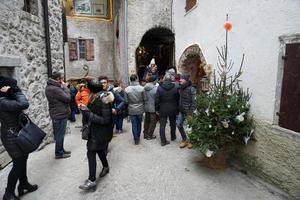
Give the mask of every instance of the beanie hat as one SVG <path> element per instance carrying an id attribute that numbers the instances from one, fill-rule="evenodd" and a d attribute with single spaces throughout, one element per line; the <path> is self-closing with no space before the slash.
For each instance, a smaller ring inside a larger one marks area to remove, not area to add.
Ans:
<path id="1" fill-rule="evenodd" d="M 156 64 L 155 61 L 154 57 L 153 59 L 152 57 L 150 64 Z"/>
<path id="2" fill-rule="evenodd" d="M 188 74 L 181 74 L 180 77 L 180 79 L 185 79 L 183 80 L 189 81 L 190 77 L 190 75 Z"/>
<path id="3" fill-rule="evenodd" d="M 97 80 L 93 79 L 94 80 L 89 80 L 87 84 L 87 88 L 93 93 L 97 93 L 103 90 L 103 87 L 102 86 Z"/>

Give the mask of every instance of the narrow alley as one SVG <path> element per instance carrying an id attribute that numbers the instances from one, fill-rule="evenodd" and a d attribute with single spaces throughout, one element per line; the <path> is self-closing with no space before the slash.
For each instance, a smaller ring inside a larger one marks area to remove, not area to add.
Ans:
<path id="1" fill-rule="evenodd" d="M 110 144 L 108 158 L 110 165 L 110 173 L 102 179 L 97 181 L 99 183 L 95 192 L 83 192 L 77 187 L 88 177 L 88 168 L 86 154 L 85 141 L 81 139 L 79 128 L 80 122 L 78 118 L 76 123 L 70 123 L 71 133 L 65 137 L 66 149 L 71 150 L 72 154 L 71 158 L 54 160 L 54 143 L 48 145 L 40 151 L 32 153 L 28 162 L 28 176 L 31 182 L 39 185 L 39 189 L 35 192 L 26 195 L 21 199 L 26 200 L 116 200 L 220 200 L 281 200 L 285 198 L 276 195 L 255 179 L 249 177 L 233 169 L 229 169 L 222 171 L 208 169 L 200 166 L 199 161 L 202 155 L 195 150 L 183 149 L 178 148 L 179 139 L 164 147 L 161 147 L 159 139 L 153 140 L 142 140 L 140 145 L 133 145 L 130 123 L 125 123 L 125 132 L 114 138 Z M 6 186 L 7 176 L 11 168 L 11 165 L 0 172 L 0 193 L 3 194 Z M 102 167 L 101 162 L 97 162 L 97 174 L 99 174 Z M 158 128 L 154 133 L 158 134 Z"/>

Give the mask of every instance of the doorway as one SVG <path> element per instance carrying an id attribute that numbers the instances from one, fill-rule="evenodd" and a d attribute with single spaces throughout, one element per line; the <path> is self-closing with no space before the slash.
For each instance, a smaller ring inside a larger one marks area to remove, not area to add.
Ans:
<path id="1" fill-rule="evenodd" d="M 174 66 L 175 61 L 174 60 L 174 46 L 175 40 L 174 33 L 170 30 L 166 28 L 162 27 L 157 27 L 149 30 L 145 33 L 139 45 L 136 50 L 136 70 L 140 80 L 144 80 L 144 74 L 145 70 L 150 63 L 153 57 L 155 61 L 156 66 L 157 64 L 159 77 L 163 77 L 167 69 Z"/>

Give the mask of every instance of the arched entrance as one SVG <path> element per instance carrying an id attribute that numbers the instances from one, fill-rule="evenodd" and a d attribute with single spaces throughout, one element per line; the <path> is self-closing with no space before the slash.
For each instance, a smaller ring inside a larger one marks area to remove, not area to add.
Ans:
<path id="1" fill-rule="evenodd" d="M 145 69 L 149 65 L 152 58 L 155 58 L 156 65 L 158 66 L 158 72 L 161 78 L 165 73 L 166 69 L 174 65 L 174 44 L 175 40 L 174 33 L 170 30 L 166 28 L 162 27 L 157 27 L 149 30 L 145 33 L 139 45 L 136 50 L 136 61 L 137 73 L 141 81 L 143 78 Z"/>
<path id="2" fill-rule="evenodd" d="M 206 66 L 206 62 L 202 52 L 198 44 L 194 44 L 185 49 L 185 50 L 181 56 L 178 63 L 178 69 L 181 74 L 189 74 L 191 78 L 191 80 L 194 86 L 196 86 L 196 87 L 199 92 L 200 88 L 200 80 L 204 75 L 205 77 L 206 73 L 204 67 Z"/>

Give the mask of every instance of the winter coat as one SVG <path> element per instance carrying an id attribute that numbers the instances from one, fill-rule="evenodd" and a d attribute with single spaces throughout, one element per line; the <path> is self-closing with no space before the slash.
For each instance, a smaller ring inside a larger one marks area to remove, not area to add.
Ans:
<path id="1" fill-rule="evenodd" d="M 124 110 L 125 104 L 124 94 L 122 97 L 121 94 L 119 92 L 115 91 L 113 86 L 110 86 L 108 90 L 109 91 L 113 93 L 114 97 L 114 101 L 113 106 L 112 108 L 116 109 L 117 112 L 121 111 L 123 108 Z"/>
<path id="2" fill-rule="evenodd" d="M 110 92 L 100 92 L 91 97 L 90 101 L 88 105 L 89 111 L 87 115 L 88 120 L 90 120 L 91 124 L 90 129 L 91 133 L 87 143 L 87 149 L 90 151 L 96 151 L 104 149 L 106 149 L 113 136 L 113 123 L 112 108 L 112 104 L 114 100 L 114 95 Z"/>
<path id="3" fill-rule="evenodd" d="M 77 106 L 81 103 L 85 105 L 87 105 L 89 101 L 90 92 L 88 88 L 84 88 L 80 91 L 78 91 L 75 98 Z"/>
<path id="4" fill-rule="evenodd" d="M 196 104 L 195 100 L 196 94 L 196 89 L 193 87 L 191 82 L 189 81 L 188 83 L 184 85 L 180 85 L 179 94 L 180 92 L 179 108 L 180 112 L 187 114 L 191 113 L 196 110 Z"/>
<path id="5" fill-rule="evenodd" d="M 49 110 L 50 115 L 51 119 L 55 119 L 56 120 L 68 118 L 70 113 L 70 108 L 69 104 L 71 100 L 70 90 L 66 87 L 62 88 L 58 82 L 52 79 L 49 79 L 46 88 L 45 93 L 48 100 Z"/>
<path id="6" fill-rule="evenodd" d="M 179 97 L 178 86 L 174 83 L 168 80 L 164 81 L 163 81 L 157 89 L 155 103 L 155 110 L 160 113 L 158 114 L 163 117 L 168 116 L 173 116 L 178 114 Z"/>
<path id="7" fill-rule="evenodd" d="M 129 115 L 142 115 L 144 112 L 144 96 L 145 98 L 144 91 L 144 87 L 139 85 L 139 83 L 137 82 L 131 82 L 131 85 L 125 88 L 125 101 L 128 105 L 128 111 Z"/>
<path id="8" fill-rule="evenodd" d="M 155 98 L 156 94 L 157 86 L 152 83 L 148 83 L 144 86 L 145 94 L 145 112 L 147 112 L 154 113 L 155 111 Z"/>
<path id="9" fill-rule="evenodd" d="M 21 128 L 20 124 L 19 123 L 19 117 L 23 110 L 27 109 L 29 106 L 28 100 L 22 92 L 17 92 L 13 95 L 13 99 L 6 97 L 0 97 L 0 111 L 1 133 L 1 140 L 3 145 L 10 156 L 13 159 L 27 155 L 21 151 L 21 150 L 17 145 L 15 140 L 17 140 L 13 133 L 17 133 Z"/>

